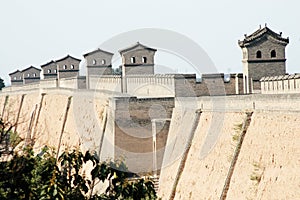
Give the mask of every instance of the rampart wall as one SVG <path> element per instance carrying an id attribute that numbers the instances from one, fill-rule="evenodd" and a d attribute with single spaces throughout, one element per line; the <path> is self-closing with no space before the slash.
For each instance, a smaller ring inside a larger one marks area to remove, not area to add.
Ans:
<path id="1" fill-rule="evenodd" d="M 3 88 L 3 91 L 16 91 L 36 89 L 58 88 L 81 89 L 99 90 L 124 93 L 129 95 L 141 97 L 187 97 L 223 95 L 228 95 L 243 94 L 243 79 L 237 74 L 231 74 L 227 80 L 224 79 L 224 74 L 203 75 L 202 82 L 196 82 L 196 74 L 145 74 L 143 75 L 129 75 L 125 77 L 121 77 L 120 75 L 104 75 L 98 76 L 94 75 L 90 75 L 88 80 L 82 76 L 70 78 L 52 79 L 45 79 L 38 82 L 24 85 L 7 87 Z"/>
<path id="2" fill-rule="evenodd" d="M 300 74 L 294 74 L 292 75 L 277 76 L 271 77 L 266 77 L 262 78 L 260 83 L 261 85 L 261 92 L 264 94 L 281 94 L 296 93 L 300 93 Z"/>
<path id="3" fill-rule="evenodd" d="M 170 98 L 139 99 L 126 97 L 119 93 L 112 94 L 99 91 L 79 90 L 50 88 L 41 90 L 35 89 L 24 91 L 0 92 L 0 105 L 1 117 L 18 125 L 17 130 L 26 142 L 36 141 L 34 147 L 37 152 L 45 145 L 53 147 L 60 152 L 66 148 L 79 147 L 84 151 L 89 150 L 99 152 L 101 159 L 116 158 L 121 154 L 118 148 L 131 152 L 136 152 L 137 158 L 144 152 L 151 152 L 151 133 L 145 128 L 150 126 L 150 119 L 161 117 L 171 117 L 171 123 L 158 126 L 157 130 L 161 130 L 162 135 L 157 131 L 160 142 L 157 149 L 157 158 L 161 158 L 162 166 L 160 174 L 159 195 L 164 199 L 170 199 L 171 194 L 175 191 L 174 199 L 219 199 L 224 192 L 225 183 L 228 177 L 231 168 L 230 184 L 226 191 L 227 199 L 296 199 L 300 198 L 299 187 L 299 156 L 300 134 L 299 130 L 300 114 L 300 94 L 268 94 L 220 96 L 208 97 L 176 97 L 173 105 Z M 246 112 L 253 112 L 243 143 L 239 142 L 240 126 L 246 121 Z M 232 165 L 236 147 L 240 143 L 241 148 L 234 167 Z M 152 158 L 144 157 L 138 161 L 146 163 L 152 171 Z M 140 165 L 132 166 L 136 161 L 124 158 L 131 170 Z M 134 138 L 130 136 L 134 134 L 146 134 L 143 139 L 139 135 Z M 195 116 L 199 110 L 201 111 L 199 119 Z M 167 129 L 171 129 L 166 139 Z M 181 158 L 186 155 L 185 159 Z"/>
<path id="4" fill-rule="evenodd" d="M 117 98 L 115 101 L 115 157 L 125 157 L 128 168 L 132 171 L 143 174 L 148 174 L 153 171 L 159 170 L 161 167 L 164 153 L 164 149 L 168 135 L 170 122 L 174 105 L 174 98 L 145 98 L 139 99 L 133 97 L 129 98 Z M 157 165 L 156 169 L 153 169 L 153 133 L 154 129 L 156 133 L 156 144 L 157 152 L 156 157 L 157 161 Z M 153 123 L 155 123 L 155 128 L 153 127 Z"/>
<path id="5" fill-rule="evenodd" d="M 2 91 L 5 92 L 22 91 L 40 89 L 57 88 L 62 87 L 60 88 L 79 89 L 86 89 L 86 78 L 84 77 L 75 77 L 71 78 L 63 78 L 59 79 L 55 78 L 47 79 L 43 79 L 33 83 L 23 84 L 25 85 L 20 85 L 16 86 L 16 85 L 3 88 Z"/>
<path id="6" fill-rule="evenodd" d="M 297 172 L 300 139 L 299 125 L 300 115 L 300 94 L 278 95 L 247 95 L 219 97 L 184 98 L 180 101 L 176 101 L 171 123 L 163 164 L 160 177 L 159 194 L 163 199 L 296 199 L 300 198 L 299 187 L 299 173 Z M 239 137 L 248 112 L 254 112 L 250 120 L 250 124 L 246 131 L 244 140 L 241 144 Z M 195 131 L 191 131 L 198 107 L 203 109 Z M 236 148 L 239 143 L 241 148 L 234 167 L 232 165 Z M 225 183 L 230 177 L 229 188 L 225 188 Z M 188 143 L 188 139 L 192 136 L 192 142 Z M 229 178 L 230 170 L 233 170 Z M 226 193 L 225 198 L 221 195 Z M 186 156 L 185 160 L 181 159 Z M 185 150 L 189 147 L 189 151 Z"/>
<path id="7" fill-rule="evenodd" d="M 150 75 L 130 75 L 126 76 L 127 93 L 128 93 L 135 96 L 160 97 L 174 97 L 175 95 L 175 82 L 174 75 L 170 75 L 158 74 L 153 75 L 149 74 Z"/>
<path id="8" fill-rule="evenodd" d="M 89 78 L 89 89 L 94 90 L 106 90 L 118 92 L 121 92 L 122 90 L 121 76 L 119 75 L 112 76 L 108 75 L 94 76 L 96 75 L 90 75 Z"/>

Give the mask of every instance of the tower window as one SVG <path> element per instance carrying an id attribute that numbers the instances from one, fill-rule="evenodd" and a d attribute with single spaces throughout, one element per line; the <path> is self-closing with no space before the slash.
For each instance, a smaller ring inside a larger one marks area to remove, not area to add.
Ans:
<path id="1" fill-rule="evenodd" d="M 257 51 L 256 54 L 256 58 L 262 58 L 262 54 L 261 51 Z"/>
<path id="2" fill-rule="evenodd" d="M 271 52 L 271 58 L 275 58 L 276 56 L 276 52 L 277 51 L 273 50 Z"/>
<path id="3" fill-rule="evenodd" d="M 14 77 L 14 80 L 18 79 L 16 78 L 18 77 Z"/>
<path id="4" fill-rule="evenodd" d="M 74 69 L 74 65 L 71 65 L 71 69 Z"/>
<path id="5" fill-rule="evenodd" d="M 33 73 L 33 77 L 36 77 L 36 73 Z"/>
<path id="6" fill-rule="evenodd" d="M 136 63 L 136 58 L 135 57 L 131 57 L 131 63 Z"/>
<path id="7" fill-rule="evenodd" d="M 63 65 L 63 69 L 67 69 L 67 65 Z"/>
<path id="8" fill-rule="evenodd" d="M 47 72 L 50 73 L 51 73 L 51 69 L 48 69 Z"/>
<path id="9" fill-rule="evenodd" d="M 147 63 L 147 57 L 142 57 L 142 61 L 143 63 Z"/>
<path id="10" fill-rule="evenodd" d="M 102 59 L 101 62 L 102 65 L 106 64 L 106 63 L 105 59 Z"/>
<path id="11" fill-rule="evenodd" d="M 30 74 L 28 72 L 27 77 L 30 77 Z"/>
<path id="12" fill-rule="evenodd" d="M 97 63 L 95 59 L 93 59 L 92 64 L 95 65 L 97 64 L 95 63 Z"/>

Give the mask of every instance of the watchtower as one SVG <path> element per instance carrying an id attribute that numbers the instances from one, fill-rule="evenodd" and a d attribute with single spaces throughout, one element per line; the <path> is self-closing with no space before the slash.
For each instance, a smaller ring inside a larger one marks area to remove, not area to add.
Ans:
<path id="1" fill-rule="evenodd" d="M 36 67 L 31 66 L 21 71 L 22 75 L 23 73 L 23 78 L 24 84 L 32 83 L 37 82 L 41 81 L 40 80 L 40 75 L 41 69 L 36 68 Z"/>
<path id="2" fill-rule="evenodd" d="M 23 75 L 21 71 L 17 70 L 9 74 L 11 80 L 11 84 L 12 86 L 19 85 L 23 85 L 24 80 L 23 79 Z"/>
<path id="3" fill-rule="evenodd" d="M 54 61 L 56 64 L 57 65 L 58 79 L 64 78 L 77 77 L 79 76 L 79 65 L 81 60 L 73 57 L 69 55 L 65 56 L 65 57 L 58 60 Z"/>
<path id="4" fill-rule="evenodd" d="M 84 54 L 83 57 L 85 58 L 87 65 L 87 74 L 90 75 L 99 75 L 97 76 L 104 75 L 111 75 L 112 73 L 112 61 L 113 53 L 108 52 L 98 48 L 98 49 L 95 50 L 91 52 Z"/>
<path id="5" fill-rule="evenodd" d="M 122 59 L 122 74 L 123 76 L 141 74 L 154 74 L 154 57 L 155 53 L 157 50 L 146 46 L 141 44 L 138 42 L 132 46 L 125 49 L 119 51 L 121 55 Z"/>
<path id="6" fill-rule="evenodd" d="M 260 85 L 259 80 L 263 77 L 267 76 L 271 76 L 286 75 L 286 63 L 285 48 L 289 42 L 289 38 L 283 38 L 281 32 L 278 34 L 273 31 L 266 26 L 263 28 L 259 27 L 259 29 L 247 37 L 246 33 L 244 40 L 237 42 L 242 49 L 243 55 L 242 63 L 243 62 L 244 93 L 251 93 L 256 90 L 260 90 Z"/>
<path id="7" fill-rule="evenodd" d="M 99 78 L 104 75 L 112 75 L 112 61 L 113 53 L 108 52 L 98 48 L 98 49 L 95 50 L 85 54 L 82 56 L 85 58 L 87 67 L 87 88 L 91 87 L 90 86 L 90 78 L 91 76 L 95 76 Z"/>
<path id="8" fill-rule="evenodd" d="M 154 57 L 155 53 L 157 50 L 146 46 L 141 44 L 138 42 L 132 46 L 125 49 L 118 51 L 121 55 L 122 61 L 122 92 L 127 93 L 127 77 L 130 75 L 139 75 L 150 74 L 154 74 Z"/>
<path id="9" fill-rule="evenodd" d="M 44 79 L 58 78 L 57 77 L 57 65 L 53 60 L 45 64 L 41 65 L 41 67 L 43 71 Z"/>

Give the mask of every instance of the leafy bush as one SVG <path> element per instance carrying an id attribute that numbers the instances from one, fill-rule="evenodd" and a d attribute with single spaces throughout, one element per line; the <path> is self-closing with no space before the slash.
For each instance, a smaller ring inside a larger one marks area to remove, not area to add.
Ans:
<path id="1" fill-rule="evenodd" d="M 157 199 L 152 180 L 142 178 L 134 179 L 128 179 L 128 174 L 123 170 L 127 168 L 124 163 L 104 162 L 100 163 L 96 157 L 88 152 L 83 155 L 79 150 L 74 150 L 70 152 L 66 151 L 56 160 L 53 153 L 45 148 L 41 154 L 44 155 L 34 155 L 32 148 L 28 147 L 22 152 L 15 153 L 9 161 L 2 162 L 0 166 L 0 199 L 55 199 L 59 200 L 68 199 L 131 199 Z M 95 181 L 108 182 L 108 186 L 105 193 L 101 194 L 87 194 L 93 189 Z M 87 179 L 82 172 L 83 163 L 93 162 L 93 169 L 91 172 L 91 180 Z"/>

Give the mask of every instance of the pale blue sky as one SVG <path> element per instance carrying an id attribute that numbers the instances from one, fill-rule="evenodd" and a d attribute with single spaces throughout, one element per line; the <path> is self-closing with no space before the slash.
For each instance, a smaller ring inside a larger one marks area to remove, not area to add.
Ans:
<path id="1" fill-rule="evenodd" d="M 53 59 L 57 59 L 69 54 L 82 59 L 82 54 L 94 49 L 113 36 L 124 32 L 142 28 L 161 28 L 171 30 L 184 35 L 198 43 L 207 53 L 213 61 L 220 72 L 242 72 L 241 51 L 236 41 L 243 38 L 244 33 L 249 34 L 265 23 L 276 32 L 283 31 L 283 37 L 290 37 L 290 43 L 287 48 L 287 69 L 289 73 L 300 72 L 300 28 L 299 24 L 300 14 L 299 10 L 300 4 L 297 0 L 253 0 L 249 1 L 233 0 L 211 0 L 207 1 L 195 0 L 180 1 L 174 0 L 153 0 L 149 1 L 133 0 L 120 1 L 112 0 L 103 1 L 99 0 L 59 0 L 44 1 L 38 0 L 0 0 L 0 65 L 1 69 L 0 76 L 8 83 L 8 73 L 12 72 L 17 69 L 23 69 L 31 65 L 38 67 L 43 64 Z"/>

